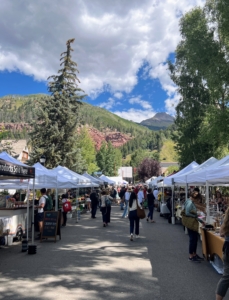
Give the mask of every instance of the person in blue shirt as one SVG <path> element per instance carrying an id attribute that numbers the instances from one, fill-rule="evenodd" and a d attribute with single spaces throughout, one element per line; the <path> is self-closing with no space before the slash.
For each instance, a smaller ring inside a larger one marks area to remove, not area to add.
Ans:
<path id="1" fill-rule="evenodd" d="M 187 228 L 189 236 L 189 261 L 194 262 L 199 262 L 204 259 L 199 256 L 196 252 L 197 249 L 198 235 L 199 237 L 198 228 L 197 231 Z M 198 197 L 198 193 L 197 192 L 193 192 L 190 197 L 190 198 L 186 200 L 184 204 L 185 212 L 186 217 L 195 218 L 197 218 L 197 210 L 195 205 L 193 201 Z"/>

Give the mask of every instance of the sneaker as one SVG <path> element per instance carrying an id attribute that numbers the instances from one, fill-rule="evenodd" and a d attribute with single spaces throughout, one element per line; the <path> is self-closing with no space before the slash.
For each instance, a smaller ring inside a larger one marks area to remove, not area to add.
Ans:
<path id="1" fill-rule="evenodd" d="M 138 237 L 139 239 L 139 235 L 135 235 L 136 240 Z"/>
<path id="2" fill-rule="evenodd" d="M 149 221 L 148 216 L 146 220 L 148 222 Z"/>
<path id="3" fill-rule="evenodd" d="M 130 237 L 130 241 L 133 241 L 133 234 L 131 234 Z"/>
<path id="4" fill-rule="evenodd" d="M 188 260 L 191 262 L 201 263 L 200 262 L 200 260 L 197 260 L 196 257 L 192 257 L 191 259 L 190 256 Z"/>
<path id="5" fill-rule="evenodd" d="M 204 261 L 204 258 L 199 256 L 197 253 L 195 256 L 196 259 L 200 261 Z"/>

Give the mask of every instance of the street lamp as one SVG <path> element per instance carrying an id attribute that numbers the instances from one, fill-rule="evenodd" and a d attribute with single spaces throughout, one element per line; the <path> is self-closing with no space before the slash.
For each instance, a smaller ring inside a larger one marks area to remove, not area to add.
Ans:
<path id="1" fill-rule="evenodd" d="M 45 165 L 46 160 L 46 156 L 44 155 L 43 154 L 40 158 L 40 163 L 43 165 Z"/>

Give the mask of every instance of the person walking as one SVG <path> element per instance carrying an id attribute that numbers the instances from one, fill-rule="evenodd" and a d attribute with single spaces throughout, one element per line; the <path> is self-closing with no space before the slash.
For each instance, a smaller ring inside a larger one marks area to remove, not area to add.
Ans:
<path id="1" fill-rule="evenodd" d="M 143 187 L 141 186 L 137 194 L 138 199 L 140 204 L 142 205 L 144 200 L 144 196 Z"/>
<path id="2" fill-rule="evenodd" d="M 128 216 L 128 212 L 129 200 L 132 190 L 130 187 L 129 187 L 127 191 L 125 192 L 124 196 L 125 202 L 125 206 L 124 211 L 122 217 L 123 218 Z"/>
<path id="3" fill-rule="evenodd" d="M 113 185 L 110 193 L 111 198 L 112 196 L 113 202 L 114 203 L 116 203 L 117 199 L 116 201 L 117 197 L 116 199 L 117 193 L 117 191 Z"/>
<path id="4" fill-rule="evenodd" d="M 104 190 L 101 194 L 101 203 L 100 210 L 102 214 L 103 226 L 104 227 L 108 226 L 108 223 L 110 223 L 111 205 L 111 201 L 113 198 L 109 195 L 109 191 Z"/>
<path id="5" fill-rule="evenodd" d="M 139 205 L 141 209 L 142 208 L 140 203 L 139 202 L 139 201 L 135 192 L 131 192 L 129 200 L 129 204 L 128 208 L 130 225 L 130 241 L 133 241 L 133 234 L 135 229 L 135 237 L 138 238 L 139 236 L 139 218 L 137 215 L 137 200 Z"/>
<path id="6" fill-rule="evenodd" d="M 223 256 L 224 272 L 222 277 L 219 281 L 217 285 L 216 294 L 216 300 L 220 300 L 224 299 L 225 296 L 229 287 L 229 208 L 228 208 L 225 213 L 225 215 L 223 223 L 220 229 L 220 236 L 225 238 L 225 241 L 223 247 Z"/>
<path id="7" fill-rule="evenodd" d="M 86 191 L 88 192 L 85 194 L 87 208 L 87 212 L 90 212 L 91 210 L 91 199 L 90 198 L 91 190 L 90 189 Z"/>
<path id="8" fill-rule="evenodd" d="M 97 191 L 93 190 L 90 195 L 91 205 L 91 218 L 96 218 L 96 213 L 99 200 L 98 194 Z"/>
<path id="9" fill-rule="evenodd" d="M 38 206 L 37 207 L 38 209 L 37 218 L 39 226 L 39 232 L 40 230 L 39 238 L 41 237 L 43 228 L 44 212 L 44 208 L 46 201 L 46 188 L 42 188 L 41 190 L 40 188 L 40 192 L 42 196 L 40 197 Z"/>
<path id="10" fill-rule="evenodd" d="M 197 218 L 198 216 L 196 207 L 193 201 L 195 200 L 198 194 L 197 192 L 193 192 L 190 197 L 190 198 L 186 200 L 184 204 L 185 216 L 182 216 L 182 221 L 183 225 L 187 228 L 189 237 L 189 261 L 194 262 L 199 262 L 203 260 L 205 260 L 196 253 L 197 248 L 199 224 Z"/>
<path id="11" fill-rule="evenodd" d="M 148 189 L 147 199 L 149 212 L 146 221 L 147 219 L 147 223 L 148 222 L 150 218 L 150 222 L 152 223 L 156 223 L 155 222 L 153 219 L 154 205 L 155 198 L 154 196 L 151 188 Z"/>
<path id="12" fill-rule="evenodd" d="M 67 220 L 67 212 L 64 211 L 63 206 L 62 208 L 62 214 L 63 220 L 62 225 L 63 227 L 66 226 Z M 62 194 L 62 195 L 61 199 L 62 197 L 61 203 L 62 201 L 62 205 L 67 202 L 68 202 L 68 197 L 67 199 L 68 195 L 66 194 Z"/>
<path id="13" fill-rule="evenodd" d="M 123 210 L 124 210 L 124 206 L 123 208 L 124 204 L 124 197 L 126 190 L 125 186 L 123 186 L 120 191 L 119 195 L 120 199 L 120 209 Z"/>

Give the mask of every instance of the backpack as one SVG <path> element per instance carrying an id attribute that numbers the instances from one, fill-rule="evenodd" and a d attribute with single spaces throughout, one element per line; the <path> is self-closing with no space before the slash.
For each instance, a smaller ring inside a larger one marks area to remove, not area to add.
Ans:
<path id="1" fill-rule="evenodd" d="M 107 196 L 105 199 L 105 206 L 107 207 L 111 207 L 111 201 Z"/>
<path id="2" fill-rule="evenodd" d="M 52 210 L 53 206 L 52 208 L 52 202 L 51 198 L 47 195 L 43 196 L 45 197 L 46 201 L 44 208 L 44 211 L 48 211 Z"/>
<path id="3" fill-rule="evenodd" d="M 63 206 L 63 211 L 66 213 L 72 210 L 71 204 L 68 200 L 67 202 L 63 203 L 62 208 Z"/>

